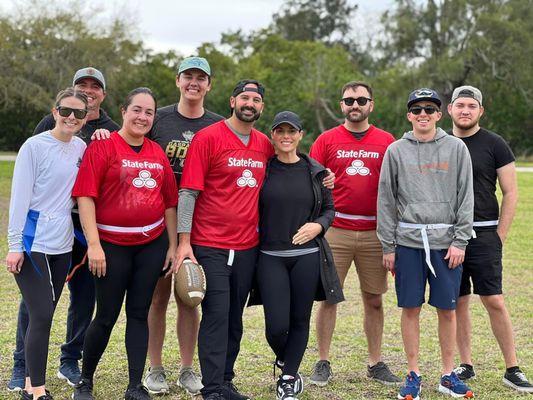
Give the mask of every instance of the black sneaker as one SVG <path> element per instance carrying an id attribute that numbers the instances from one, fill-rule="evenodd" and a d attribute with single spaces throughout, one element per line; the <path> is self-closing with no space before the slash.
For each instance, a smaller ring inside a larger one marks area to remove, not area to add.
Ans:
<path id="1" fill-rule="evenodd" d="M 50 393 L 46 393 L 46 394 L 41 396 L 36 399 L 38 400 L 53 400 L 53 398 L 51 394 Z"/>
<path id="2" fill-rule="evenodd" d="M 294 385 L 295 394 L 297 395 L 302 393 L 304 389 L 304 382 L 303 377 L 300 373 L 299 371 L 298 371 L 295 378 L 295 387 Z M 280 374 L 284 373 L 283 372 L 284 362 L 276 358 L 276 359 L 273 364 L 273 369 L 274 379 L 276 376 L 276 368 L 280 369 Z"/>
<path id="3" fill-rule="evenodd" d="M 368 377 L 376 381 L 386 385 L 391 385 L 398 386 L 403 383 L 401 379 L 397 376 L 392 373 L 389 368 L 384 362 L 381 361 L 371 367 L 367 365 L 367 377 Z"/>
<path id="4" fill-rule="evenodd" d="M 533 386 L 528 380 L 523 372 L 518 368 L 515 371 L 510 373 L 508 372 L 505 373 L 503 379 L 503 383 L 508 386 L 521 393 L 533 393 Z"/>
<path id="5" fill-rule="evenodd" d="M 468 364 L 461 363 L 459 367 L 456 367 L 453 371 L 457 376 L 460 380 L 465 381 L 469 379 L 474 379 L 476 375 L 473 366 Z"/>
<path id="6" fill-rule="evenodd" d="M 223 386 L 223 393 L 222 398 L 228 400 L 250 400 L 250 397 L 243 395 L 239 392 L 237 388 L 232 382 L 233 381 L 224 381 Z"/>
<path id="7" fill-rule="evenodd" d="M 125 393 L 124 399 L 127 400 L 150 400 L 152 399 L 147 389 L 144 385 L 140 384 L 133 388 L 128 388 L 126 392 Z"/>
<path id="8" fill-rule="evenodd" d="M 295 379 L 285 380 L 281 377 L 277 380 L 276 393 L 276 400 L 298 400 L 296 396 L 294 387 L 295 383 Z"/>
<path id="9" fill-rule="evenodd" d="M 203 398 L 203 400 L 226 400 L 226 398 L 218 393 L 210 393 L 210 394 L 202 396 Z"/>
<path id="10" fill-rule="evenodd" d="M 33 400 L 33 394 L 28 393 L 26 390 L 22 390 L 20 393 L 20 399 L 23 400 Z M 45 390 L 47 396 L 51 396 L 48 398 L 53 398 L 48 390 Z M 43 396 L 39 397 L 42 398 Z M 47 399 L 46 396 L 45 399 Z"/>
<path id="11" fill-rule="evenodd" d="M 90 380 L 86 379 L 81 379 L 79 383 L 74 386 L 74 392 L 72 395 L 72 399 L 75 400 L 94 400 L 94 398 L 92 394 L 93 390 L 93 384 Z"/>

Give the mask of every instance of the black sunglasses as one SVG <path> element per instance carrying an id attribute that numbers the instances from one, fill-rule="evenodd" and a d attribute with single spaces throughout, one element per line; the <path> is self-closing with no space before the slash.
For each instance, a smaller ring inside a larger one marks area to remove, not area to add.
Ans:
<path id="1" fill-rule="evenodd" d="M 371 98 L 363 97 L 354 98 L 352 97 L 346 97 L 348 98 L 343 98 L 341 101 L 347 106 L 352 106 L 356 101 L 359 106 L 364 106 L 366 105 L 368 101 L 372 101 L 372 99 Z"/>
<path id="2" fill-rule="evenodd" d="M 424 110 L 426 114 L 430 115 L 434 113 L 439 111 L 439 109 L 435 107 L 431 106 L 423 106 L 425 107 L 419 106 L 415 106 L 411 108 L 410 107 L 409 112 L 415 115 L 420 115 L 423 109 L 423 112 Z"/>
<path id="3" fill-rule="evenodd" d="M 68 107 L 58 106 L 56 108 L 58 112 L 61 117 L 67 117 L 74 113 L 74 117 L 77 119 L 84 119 L 87 114 L 88 111 L 84 109 L 76 109 Z"/>

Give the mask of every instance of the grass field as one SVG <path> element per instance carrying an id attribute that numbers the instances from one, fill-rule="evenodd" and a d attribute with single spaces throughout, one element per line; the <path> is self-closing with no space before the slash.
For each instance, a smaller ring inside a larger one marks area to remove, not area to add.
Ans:
<path id="1" fill-rule="evenodd" d="M 533 255 L 533 173 L 520 173 L 519 178 L 520 198 L 518 211 L 512 230 L 505 247 L 505 263 L 504 286 L 508 306 L 513 321 L 520 363 L 529 378 L 533 380 L 533 341 L 531 337 L 533 330 L 533 277 L 531 270 Z M 325 388 L 307 388 L 299 400 L 396 399 L 396 390 L 384 387 L 366 379 L 366 342 L 362 329 L 362 306 L 358 293 L 357 276 L 351 271 L 348 277 L 346 292 L 347 301 L 340 306 L 331 359 L 334 373 L 333 383 Z M 256 399 L 274 399 L 274 383 L 271 364 L 273 356 L 264 338 L 264 324 L 261 308 L 255 307 L 244 312 L 245 334 L 236 368 L 237 376 L 235 382 L 241 390 Z M 473 300 L 473 351 L 478 377 L 471 385 L 479 399 L 505 399 L 522 398 L 502 385 L 501 381 L 504 370 L 504 364 L 497 344 L 491 333 L 489 321 L 479 299 Z M 98 400 L 121 399 L 127 383 L 127 367 L 124 346 L 125 317 L 121 315 L 95 378 L 95 395 Z M 0 271 L 0 309 L 4 311 L 0 323 L 0 399 L 16 399 L 5 388 L 11 371 L 19 293 L 11 274 Z M 436 313 L 428 306 L 424 306 L 421 317 L 421 364 L 424 380 L 423 400 L 444 399 L 436 390 L 440 372 L 439 349 L 436 327 Z M 405 375 L 406 363 L 402 348 L 399 319 L 400 311 L 395 305 L 394 289 L 385 296 L 385 329 L 383 352 L 384 358 L 395 372 Z M 65 290 L 57 310 L 50 342 L 50 351 L 48 367 L 48 386 L 55 398 L 60 400 L 70 398 L 72 390 L 55 377 L 58 365 L 59 347 L 64 339 L 68 290 Z M 174 382 L 170 395 L 158 397 L 162 400 L 191 398 L 175 386 L 179 362 L 176 339 L 172 327 L 176 310 L 174 304 L 169 311 L 167 338 L 164 350 L 164 357 L 170 380 Z M 0 162 L 0 225 L 2 233 L 0 241 L 2 251 L 0 257 L 4 258 L 6 250 L 5 235 L 7 222 L 10 182 L 13 163 Z M 313 331 L 301 370 L 307 376 L 317 358 L 316 340 Z"/>

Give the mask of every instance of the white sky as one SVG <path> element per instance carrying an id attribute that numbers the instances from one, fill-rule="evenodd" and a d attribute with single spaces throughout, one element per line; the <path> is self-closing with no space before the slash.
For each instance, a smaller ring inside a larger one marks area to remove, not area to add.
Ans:
<path id="1" fill-rule="evenodd" d="M 138 29 L 142 33 L 141 37 L 145 43 L 156 51 L 175 50 L 184 55 L 191 55 L 202 42 L 217 42 L 220 38 L 220 33 L 240 29 L 246 32 L 267 26 L 271 20 L 271 15 L 279 10 L 285 0 L 133 0 L 115 1 L 93 0 L 81 4 L 90 4 L 90 7 L 99 7 L 104 11 L 103 15 L 127 15 L 131 20 L 138 21 Z M 362 29 L 368 32 L 375 28 L 379 14 L 392 4 L 394 0 L 381 0 L 365 1 L 349 0 L 360 5 L 354 20 L 354 27 L 356 31 Z M 24 0 L 0 0 L 0 11 L 10 11 L 15 4 L 21 5 Z"/>

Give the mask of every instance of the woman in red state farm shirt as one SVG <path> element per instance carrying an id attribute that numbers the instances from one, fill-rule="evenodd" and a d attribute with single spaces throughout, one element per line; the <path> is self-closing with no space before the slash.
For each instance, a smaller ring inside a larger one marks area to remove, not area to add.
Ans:
<path id="1" fill-rule="evenodd" d="M 73 196 L 78 198 L 81 222 L 88 242 L 89 267 L 95 276 L 97 312 L 87 331 L 83 351 L 82 379 L 75 389 L 74 400 L 92 400 L 93 376 L 99 361 L 106 347 L 113 327 L 119 315 L 123 301 L 126 296 L 126 347 L 129 371 L 129 384 L 124 399 L 151 399 L 141 382 L 147 352 L 148 334 L 147 317 L 154 289 L 162 270 L 173 269 L 177 239 L 177 223 L 176 219 L 177 189 L 175 179 L 167 158 L 160 146 L 144 137 L 151 129 L 156 109 L 156 101 L 149 88 L 138 88 L 129 93 L 122 108 L 123 126 L 118 132 L 113 132 L 109 140 L 93 142 L 85 153 L 73 191 Z"/>

